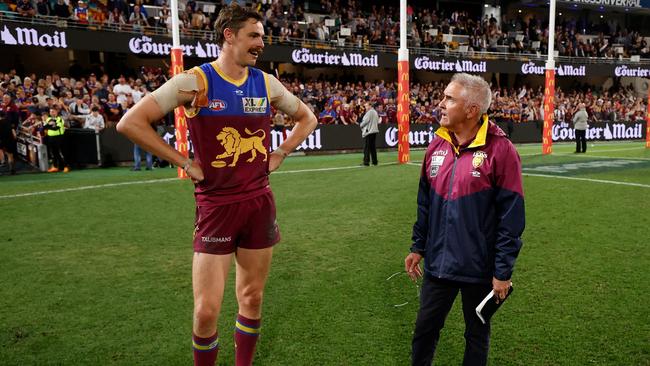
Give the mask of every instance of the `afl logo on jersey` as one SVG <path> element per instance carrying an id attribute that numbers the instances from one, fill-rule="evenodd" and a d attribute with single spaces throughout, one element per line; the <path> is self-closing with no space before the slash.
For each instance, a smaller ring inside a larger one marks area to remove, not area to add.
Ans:
<path id="1" fill-rule="evenodd" d="M 212 99 L 209 104 L 209 108 L 214 111 L 221 111 L 225 109 L 226 109 L 227 105 L 225 101 L 218 99 Z"/>

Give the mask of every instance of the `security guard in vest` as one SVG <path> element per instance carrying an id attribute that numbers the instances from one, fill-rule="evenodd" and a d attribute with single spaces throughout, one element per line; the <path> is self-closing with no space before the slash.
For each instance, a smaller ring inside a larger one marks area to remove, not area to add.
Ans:
<path id="1" fill-rule="evenodd" d="M 48 151 L 52 161 L 53 166 L 47 172 L 57 172 L 62 169 L 66 174 L 70 170 L 65 161 L 63 153 L 64 139 L 65 127 L 63 118 L 59 114 L 59 110 L 56 108 L 50 108 L 50 116 L 46 121 L 44 128 L 46 130 Z"/>

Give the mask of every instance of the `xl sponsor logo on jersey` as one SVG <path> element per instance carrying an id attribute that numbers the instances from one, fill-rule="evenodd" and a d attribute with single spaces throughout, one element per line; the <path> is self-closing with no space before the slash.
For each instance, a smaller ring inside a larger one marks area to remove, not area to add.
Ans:
<path id="1" fill-rule="evenodd" d="M 214 111 L 221 111 L 226 109 L 227 105 L 225 101 L 218 99 L 212 99 L 209 104 L 209 108 Z"/>
<path id="2" fill-rule="evenodd" d="M 242 99 L 243 103 L 243 107 L 244 113 L 266 113 L 267 109 L 267 97 L 244 97 Z"/>

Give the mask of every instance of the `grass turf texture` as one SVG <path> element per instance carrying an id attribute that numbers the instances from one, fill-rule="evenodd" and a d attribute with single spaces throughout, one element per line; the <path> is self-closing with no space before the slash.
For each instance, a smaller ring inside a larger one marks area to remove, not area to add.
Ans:
<path id="1" fill-rule="evenodd" d="M 194 208 L 190 182 L 171 180 L 161 182 L 0 199 L 0 365 L 191 365 L 191 242 Z M 277 247 L 265 297 L 263 328 L 256 359 L 258 365 L 408 365 L 410 342 L 417 306 L 414 286 L 401 275 L 387 282 L 385 278 L 402 269 L 414 218 L 419 166 L 401 165 L 289 173 L 298 170 L 356 166 L 362 160 L 359 154 L 323 156 L 291 157 L 271 179 L 276 198 L 283 241 Z M 650 320 L 647 309 L 649 296 L 650 152 L 640 143 L 597 144 L 586 154 L 572 155 L 573 145 L 555 145 L 553 156 L 540 156 L 540 145 L 518 146 L 526 173 L 541 174 L 534 167 L 599 161 L 634 160 L 642 163 L 609 168 L 605 165 L 546 175 L 640 183 L 643 187 L 535 176 L 524 177 L 527 219 L 524 244 L 513 278 L 517 290 L 494 318 L 490 363 L 497 365 L 650 365 Z M 74 171 L 68 174 L 34 174 L 0 178 L 0 196 L 82 186 L 175 177 L 175 169 L 161 169 L 151 172 L 133 172 L 122 169 Z M 438 365 L 460 364 L 464 347 L 462 315 L 459 296 L 447 320 L 435 359 Z M 219 326 L 221 335 L 219 365 L 233 365 L 232 337 L 236 308 L 231 272 Z M 380 153 L 380 163 L 396 162 L 396 153 Z M 424 152 L 413 152 L 413 162 L 419 164 Z"/>

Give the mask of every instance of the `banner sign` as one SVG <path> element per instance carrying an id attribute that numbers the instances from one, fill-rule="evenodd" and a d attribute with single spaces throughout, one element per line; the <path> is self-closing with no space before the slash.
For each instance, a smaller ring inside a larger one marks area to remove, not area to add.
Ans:
<path id="1" fill-rule="evenodd" d="M 560 76 L 586 76 L 586 65 L 577 66 L 565 64 L 563 65 L 559 65 L 555 67 L 555 75 Z M 521 73 L 525 75 L 533 74 L 536 75 L 545 75 L 546 70 L 545 65 L 539 65 L 533 62 L 529 62 L 521 64 Z"/>
<path id="2" fill-rule="evenodd" d="M 426 56 L 421 56 L 414 59 L 413 63 L 416 70 L 442 71 L 453 72 L 476 73 L 483 73 L 487 72 L 487 62 L 485 61 L 462 60 L 458 59 L 453 60 L 437 59 L 433 59 Z"/>
<path id="3" fill-rule="evenodd" d="M 142 56 L 165 58 L 170 57 L 172 44 L 171 38 L 166 36 L 152 36 L 122 32 L 113 32 L 98 30 L 93 31 L 13 22 L 4 18 L 0 20 L 0 47 L 3 53 L 19 52 L 17 47 L 36 47 L 44 49 L 59 49 L 82 50 L 125 53 Z M 356 67 L 397 69 L 397 54 L 341 49 L 299 48 L 279 43 L 266 44 L 259 61 L 328 67 Z M 408 66 L 413 70 L 422 72 L 500 73 L 544 76 L 545 69 L 543 61 L 527 61 L 469 58 L 420 54 L 412 56 Z M 558 65 L 555 71 L 555 77 L 607 76 L 650 77 L 650 63 L 621 62 L 623 63 L 563 63 Z M 204 61 L 212 60 L 218 57 L 220 49 L 213 41 L 205 40 L 181 38 L 183 56 Z"/>
<path id="4" fill-rule="evenodd" d="M 631 8 L 643 9 L 644 8 L 650 8 L 650 0 L 560 0 L 561 2 L 577 4 L 593 5 L 598 6 L 612 7 Z"/>
<path id="5" fill-rule="evenodd" d="M 301 48 L 291 50 L 291 61 L 296 64 L 309 64 L 329 66 L 343 66 L 347 67 L 351 66 L 370 67 L 379 67 L 378 54 L 365 54 L 354 52 L 336 51 L 338 50 L 330 51 L 312 50 L 308 48 Z"/>
<path id="6" fill-rule="evenodd" d="M 308 136 L 306 140 L 297 147 L 296 151 L 307 153 L 348 150 L 358 151 L 363 149 L 363 140 L 361 136 L 361 131 L 358 125 L 349 126 L 341 125 L 318 125 L 314 132 Z M 591 141 L 637 140 L 644 140 L 647 134 L 644 120 L 633 122 L 592 122 L 587 132 L 587 139 Z M 100 133 L 102 157 L 102 161 L 108 165 L 112 163 L 123 161 L 133 161 L 133 144 L 114 129 L 105 129 Z M 519 124 L 515 124 L 512 139 L 513 143 L 538 143 L 542 141 L 542 121 L 534 121 Z M 434 138 L 438 125 L 410 124 L 408 138 L 410 148 L 426 148 Z M 376 139 L 376 146 L 380 149 L 398 149 L 399 138 L 397 124 L 381 124 Z M 567 123 L 554 124 L 552 131 L 553 141 L 575 141 L 574 129 Z M 291 130 L 287 129 L 284 133 L 274 130 L 270 130 L 270 149 L 275 151 L 291 134 Z M 172 129 L 164 137 L 165 141 L 172 146 L 176 146 L 176 137 Z M 192 143 L 188 140 L 188 150 L 193 152 Z M 504 130 L 506 123 L 497 123 Z"/>
<path id="7" fill-rule="evenodd" d="M 645 121 L 640 120 L 633 122 L 593 122 L 589 123 L 589 127 L 586 131 L 586 139 L 600 141 L 627 140 L 640 140 L 646 138 L 645 127 Z M 553 126 L 552 131 L 552 138 L 554 142 L 561 141 L 575 141 L 575 132 L 574 128 L 564 121 Z"/>
<path id="8" fill-rule="evenodd" d="M 59 28 L 52 26 L 42 26 L 34 24 L 14 23 L 2 20 L 0 24 L 0 45 L 19 46 L 34 46 L 46 48 L 56 48 L 78 50 L 86 50 L 127 53 L 149 56 L 158 56 L 165 57 L 171 54 L 172 41 L 170 37 L 158 36 L 149 36 L 131 33 L 101 31 L 97 30 L 93 31 L 65 28 Z M 180 38 L 184 56 L 211 59 L 217 58 L 219 51 L 217 44 L 207 41 Z"/>

